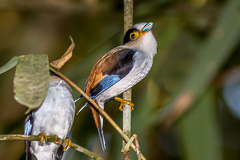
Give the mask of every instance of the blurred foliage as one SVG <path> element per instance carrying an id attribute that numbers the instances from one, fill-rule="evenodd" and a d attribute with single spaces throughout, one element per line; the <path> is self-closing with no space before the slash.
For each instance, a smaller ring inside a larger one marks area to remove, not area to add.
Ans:
<path id="1" fill-rule="evenodd" d="M 238 160 L 240 156 L 240 147 L 239 130 L 240 120 L 238 114 L 239 98 L 233 97 L 240 97 L 238 89 L 240 81 L 239 73 L 240 51 L 239 43 L 240 3 L 236 0 L 191 0 L 185 1 L 177 0 L 140 0 L 134 2 L 134 23 L 145 21 L 154 23 L 154 30 L 158 43 L 158 53 L 155 57 L 153 67 L 148 76 L 133 88 L 133 100 L 136 109 L 132 112 L 132 133 L 136 133 L 139 137 L 141 150 L 148 159 L 155 160 L 159 159 L 176 160 L 182 159 L 191 160 L 205 159 L 218 160 Z M 49 55 L 49 61 L 58 59 L 70 44 L 68 35 L 72 35 L 76 46 L 72 57 L 64 66 L 61 71 L 82 88 L 92 67 L 99 58 L 110 49 L 121 44 L 123 36 L 123 0 L 112 1 L 108 0 L 102 1 L 93 0 L 71 1 L 0 1 L 0 66 L 8 62 L 12 57 L 27 54 L 41 53 Z M 26 108 L 16 103 L 13 97 L 13 83 L 14 69 L 0 75 L 0 134 L 17 133 L 23 133 L 24 113 Z M 90 109 L 86 108 L 76 117 L 72 132 L 72 140 L 76 143 L 85 147 L 97 153 L 102 154 L 97 133 Z M 108 153 L 105 159 L 121 159 L 121 138 L 115 130 L 105 120 L 104 129 L 107 142 Z M 24 142 L 0 142 L 0 156 L 7 160 L 24 159 Z M 105 109 L 120 126 L 122 122 L 122 113 L 118 110 L 119 102 L 108 102 Z M 80 153 L 71 150 L 66 153 L 66 159 L 89 159 Z M 77 110 L 86 102 L 83 98 L 77 105 Z M 80 95 L 74 90 L 74 97 L 76 98 Z M 132 152 L 132 159 L 136 159 L 136 155 Z M 188 94 L 182 99 L 183 92 Z M 185 105 L 174 105 L 178 102 Z"/>
<path id="2" fill-rule="evenodd" d="M 2 66 L 0 68 L 0 74 L 1 74 L 11 69 L 17 65 L 19 57 L 15 56 L 11 59 L 11 60 Z"/>

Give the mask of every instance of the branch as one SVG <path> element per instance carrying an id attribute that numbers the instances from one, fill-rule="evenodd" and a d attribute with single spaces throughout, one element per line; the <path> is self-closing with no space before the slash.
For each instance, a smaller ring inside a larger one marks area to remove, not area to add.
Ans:
<path id="1" fill-rule="evenodd" d="M 129 28 L 133 25 L 133 0 L 124 0 L 124 33 L 126 33 Z M 132 110 L 130 105 L 127 105 L 125 104 L 122 111 L 123 111 L 123 132 L 129 137 L 131 137 L 131 112 Z M 128 91 L 123 92 L 123 98 L 124 100 L 131 101 L 131 89 L 126 90 Z M 129 151 L 127 152 L 122 152 L 122 159 L 130 160 L 130 153 Z M 123 140 L 123 148 L 124 148 L 126 144 Z"/>
<path id="2" fill-rule="evenodd" d="M 127 155 L 128 152 L 129 154 L 129 148 L 130 146 L 133 142 L 135 139 L 136 147 L 136 151 L 138 158 L 138 160 L 142 160 L 141 157 L 140 152 L 141 154 L 140 147 L 137 136 L 135 133 L 130 139 L 126 145 L 122 148 L 122 151 L 123 155 Z"/>
<path id="3" fill-rule="evenodd" d="M 40 141 L 40 136 L 34 135 L 27 135 L 15 134 L 11 134 L 9 135 L 0 135 L 0 141 L 6 141 L 13 140 L 26 141 L 24 140 L 31 141 Z M 104 159 L 94 153 L 79 145 L 72 143 L 71 145 L 71 149 L 72 148 L 92 158 L 98 160 L 102 160 Z M 61 145 L 66 145 L 66 144 L 65 140 L 60 138 L 56 136 L 47 136 L 47 137 L 46 141 L 56 143 L 54 144 Z"/>
<path id="4" fill-rule="evenodd" d="M 69 84 L 74 88 L 88 100 L 101 114 L 102 116 L 106 118 L 109 122 L 117 131 L 123 138 L 126 143 L 129 141 L 129 137 L 125 135 L 123 131 L 121 129 L 111 117 L 101 108 L 96 104 L 94 100 L 93 100 L 81 89 L 74 83 L 64 75 L 61 72 L 57 71 L 51 67 L 50 68 L 51 72 L 52 71 L 58 75 Z M 131 147 L 136 153 L 136 147 L 132 142 Z M 146 159 L 141 152 L 140 155 L 142 159 L 142 160 L 146 160 Z"/>

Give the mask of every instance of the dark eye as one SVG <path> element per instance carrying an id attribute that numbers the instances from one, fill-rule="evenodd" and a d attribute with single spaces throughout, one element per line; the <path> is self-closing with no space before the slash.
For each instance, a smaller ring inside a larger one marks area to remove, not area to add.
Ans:
<path id="1" fill-rule="evenodd" d="M 130 40 L 136 40 L 134 39 L 138 38 L 139 35 L 138 32 L 134 32 L 130 34 Z"/>
<path id="2" fill-rule="evenodd" d="M 133 39 L 131 40 L 135 39 L 135 34 L 133 33 L 131 34 L 130 35 L 130 39 Z"/>

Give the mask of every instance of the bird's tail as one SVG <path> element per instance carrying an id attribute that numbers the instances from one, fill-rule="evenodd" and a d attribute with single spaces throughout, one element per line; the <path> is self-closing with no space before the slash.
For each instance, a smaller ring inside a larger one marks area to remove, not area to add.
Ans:
<path id="1" fill-rule="evenodd" d="M 106 147 L 105 140 L 103 132 L 103 118 L 99 113 L 94 107 L 90 105 L 90 109 L 91 108 L 95 123 L 98 130 L 98 132 L 99 136 L 102 149 L 105 155 L 106 153 Z"/>
<path id="2" fill-rule="evenodd" d="M 84 105 L 84 106 L 81 107 L 77 113 L 77 116 L 89 103 L 90 102 L 86 102 Z"/>
<path id="3" fill-rule="evenodd" d="M 106 147 L 105 140 L 103 132 L 103 129 L 102 128 L 98 128 L 98 132 L 99 136 L 102 149 L 104 153 L 105 155 L 106 153 Z"/>
<path id="4" fill-rule="evenodd" d="M 74 102 L 76 103 L 78 101 L 84 96 L 82 95 L 80 95 Z"/>

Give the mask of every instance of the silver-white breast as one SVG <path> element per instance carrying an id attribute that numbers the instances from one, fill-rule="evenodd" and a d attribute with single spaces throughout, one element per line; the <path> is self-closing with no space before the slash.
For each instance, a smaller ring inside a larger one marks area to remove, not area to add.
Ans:
<path id="1" fill-rule="evenodd" d="M 64 139 L 67 137 L 71 129 L 74 120 L 75 112 L 75 104 L 71 93 L 67 84 L 63 80 L 59 79 L 52 81 L 49 85 L 49 89 L 46 97 L 43 103 L 40 108 L 36 111 L 32 113 L 33 121 L 32 135 L 37 135 L 40 133 L 44 133 L 47 135 L 56 135 L 61 138 Z M 32 141 L 30 146 L 30 152 L 35 155 L 38 160 L 50 160 L 54 159 L 54 154 L 59 146 L 53 143 L 47 143 L 42 146 L 37 141 Z"/>

